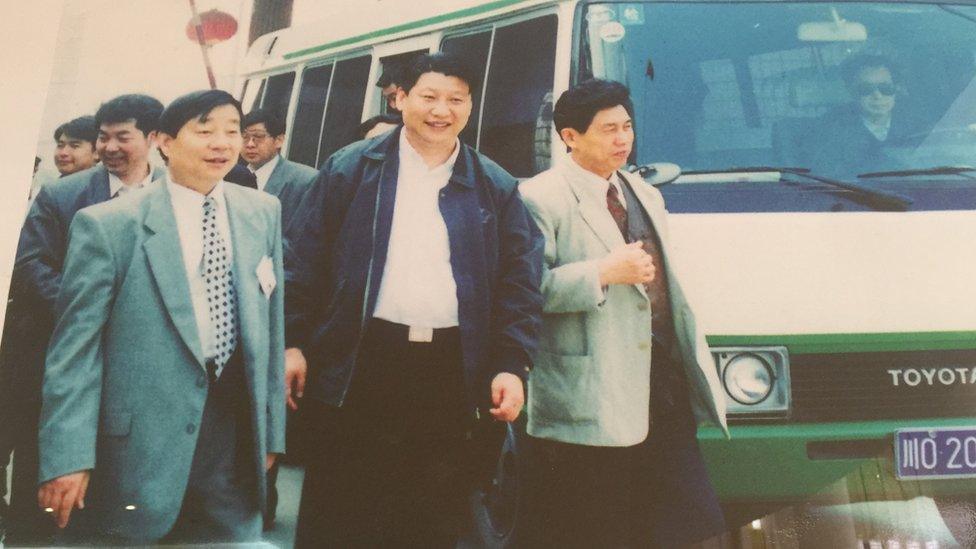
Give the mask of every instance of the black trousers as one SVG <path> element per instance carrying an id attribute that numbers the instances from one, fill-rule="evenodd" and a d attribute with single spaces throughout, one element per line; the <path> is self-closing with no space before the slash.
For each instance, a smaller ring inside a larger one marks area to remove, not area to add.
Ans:
<path id="1" fill-rule="evenodd" d="M 394 547 L 453 548 L 457 542 L 466 512 L 466 501 L 475 471 L 461 364 L 460 337 L 457 328 L 436 331 L 432 343 L 408 343 L 406 327 L 373 318 L 367 326 L 354 379 L 344 406 L 339 408 L 307 400 L 303 414 L 309 423 L 307 463 L 296 537 L 296 547 Z"/>
<path id="2" fill-rule="evenodd" d="M 666 398 L 653 398 L 650 434 L 642 443 L 628 447 L 600 447 L 571 444 L 529 437 L 526 452 L 526 472 L 522 485 L 526 491 L 525 511 L 520 518 L 521 546 L 535 548 L 561 547 L 572 548 L 621 547 L 674 549 L 705 539 L 725 531 L 724 519 L 697 444 L 696 427 L 685 386 L 679 384 L 670 387 Z M 655 345 L 654 356 L 669 356 Z"/>

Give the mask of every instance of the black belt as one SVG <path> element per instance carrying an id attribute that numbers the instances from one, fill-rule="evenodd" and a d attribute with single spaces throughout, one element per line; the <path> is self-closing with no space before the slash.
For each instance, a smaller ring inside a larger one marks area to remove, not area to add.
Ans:
<path id="1" fill-rule="evenodd" d="M 409 343 L 441 343 L 448 340 L 457 340 L 461 334 L 458 327 L 438 328 L 420 328 L 392 322 L 375 317 L 369 320 L 368 330 L 374 335 L 394 341 Z"/>

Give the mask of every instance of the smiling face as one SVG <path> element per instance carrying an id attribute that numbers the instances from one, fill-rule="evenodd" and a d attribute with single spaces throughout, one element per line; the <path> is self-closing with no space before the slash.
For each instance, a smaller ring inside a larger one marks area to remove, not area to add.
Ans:
<path id="1" fill-rule="evenodd" d="M 621 168 L 626 162 L 631 152 L 634 139 L 634 133 L 631 117 L 622 105 L 597 111 L 586 131 L 582 133 L 570 127 L 564 128 L 560 135 L 571 150 L 571 155 L 575 162 L 585 169 L 604 178 L 608 178 L 613 172 Z"/>
<path id="2" fill-rule="evenodd" d="M 125 122 L 117 123 L 104 123 L 100 125 L 96 145 L 98 156 L 108 172 L 128 183 L 133 183 L 143 178 L 147 172 L 149 163 L 149 156 L 156 133 L 152 131 L 147 135 L 137 128 L 135 120 L 131 119 Z"/>
<path id="3" fill-rule="evenodd" d="M 429 72 L 420 76 L 416 83 L 407 94 L 401 87 L 397 92 L 397 107 L 402 112 L 404 125 L 408 140 L 423 155 L 423 149 L 444 150 L 453 150 L 457 137 L 467 124 L 472 108 L 472 100 L 469 86 L 463 79 L 434 72 Z"/>
<path id="4" fill-rule="evenodd" d="M 203 118 L 192 118 L 182 126 L 176 136 L 160 133 L 159 144 L 162 151 L 168 158 L 167 166 L 174 182 L 206 194 L 232 169 L 242 149 L 241 118 L 237 109 L 231 105 L 222 105 L 215 108 Z"/>
<path id="5" fill-rule="evenodd" d="M 63 132 L 57 140 L 54 158 L 54 162 L 59 172 L 62 176 L 77 172 L 92 167 L 98 159 L 94 144 L 89 141 L 71 136 Z"/>

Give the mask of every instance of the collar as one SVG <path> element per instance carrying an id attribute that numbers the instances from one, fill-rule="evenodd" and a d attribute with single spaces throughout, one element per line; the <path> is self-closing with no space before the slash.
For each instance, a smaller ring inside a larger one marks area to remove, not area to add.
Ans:
<path id="1" fill-rule="evenodd" d="M 248 164 L 247 167 L 257 177 L 270 177 L 271 173 L 278 164 L 280 159 L 280 154 L 276 154 L 274 157 L 255 170 L 252 165 Z"/>
<path id="2" fill-rule="evenodd" d="M 594 199 L 602 203 L 607 200 L 607 193 L 610 185 L 612 184 L 617 188 L 618 196 L 623 204 L 624 198 L 622 185 L 618 171 L 614 171 L 611 175 L 609 179 L 605 179 L 598 175 L 582 167 L 573 160 L 572 157 L 567 156 L 560 164 L 563 170 L 568 174 L 585 182 L 582 186 L 583 190 Z"/>
<path id="3" fill-rule="evenodd" d="M 201 211 L 205 198 L 209 196 L 214 198 L 219 209 L 224 209 L 226 201 L 224 195 L 224 180 L 218 182 L 208 195 L 203 194 L 174 182 L 167 173 L 165 180 L 166 186 L 170 194 L 173 205 L 178 209 L 183 210 L 195 209 Z"/>
<path id="4" fill-rule="evenodd" d="M 109 196 L 113 197 L 117 196 L 123 187 L 127 185 L 117 176 L 109 172 L 108 171 L 109 185 Z M 154 172 L 153 167 L 150 163 L 147 176 L 141 181 L 136 184 L 126 187 L 130 190 L 142 188 L 148 185 L 152 180 Z"/>
<path id="5" fill-rule="evenodd" d="M 399 159 L 401 164 L 408 163 L 423 169 L 428 172 L 445 171 L 449 174 L 452 172 L 461 148 L 460 140 L 456 138 L 455 143 L 454 151 L 446 161 L 439 165 L 433 167 L 429 167 L 423 158 L 408 141 L 405 131 L 401 131 L 399 138 Z"/>

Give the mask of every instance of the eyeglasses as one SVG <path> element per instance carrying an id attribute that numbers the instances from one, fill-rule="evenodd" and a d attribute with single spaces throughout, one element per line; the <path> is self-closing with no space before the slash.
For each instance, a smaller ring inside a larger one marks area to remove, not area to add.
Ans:
<path id="1" fill-rule="evenodd" d="M 245 144 L 248 142 L 253 140 L 255 143 L 259 143 L 263 141 L 269 137 L 269 134 L 265 133 L 243 133 L 243 140 Z"/>
<path id="2" fill-rule="evenodd" d="M 857 84 L 856 89 L 858 96 L 865 97 L 871 95 L 876 91 L 885 96 L 893 96 L 896 92 L 896 88 L 894 84 L 890 83 L 879 83 L 875 84 L 863 82 Z"/>

